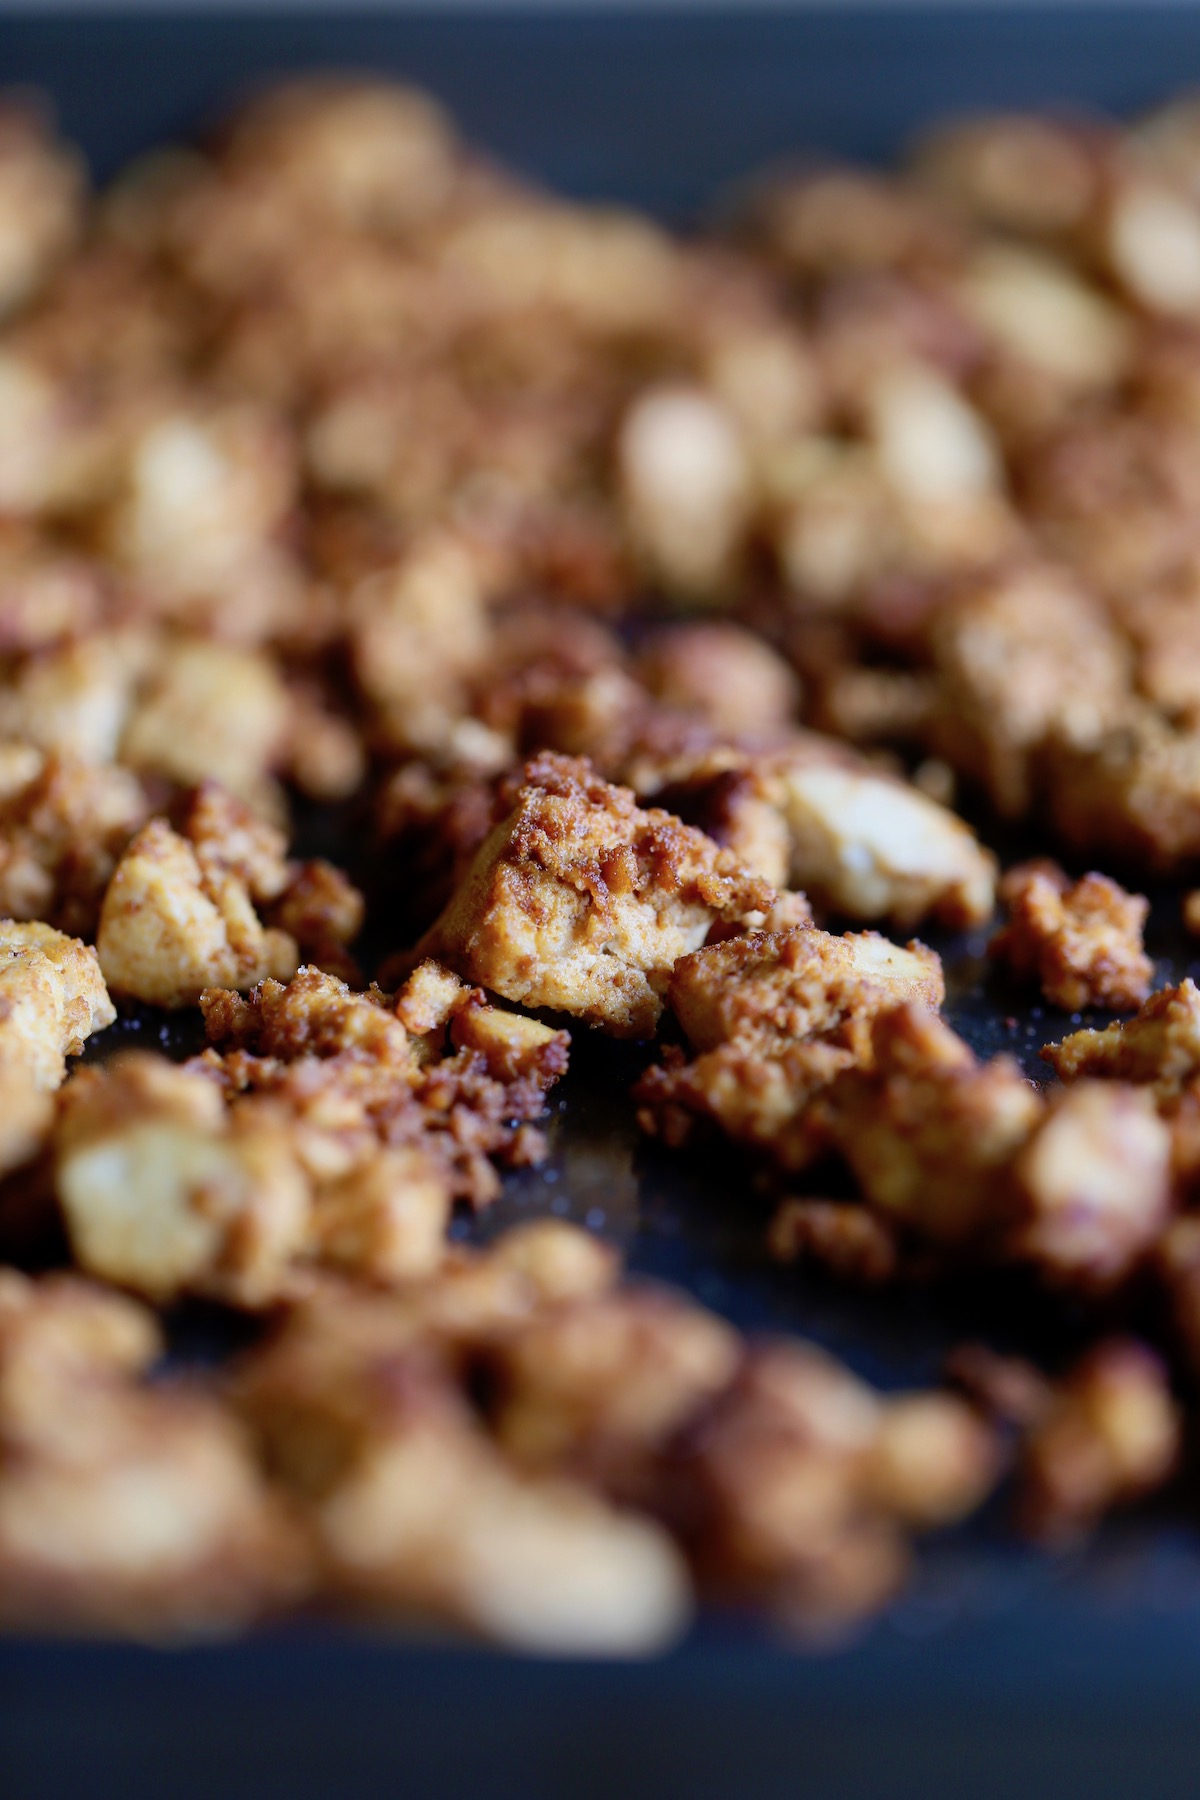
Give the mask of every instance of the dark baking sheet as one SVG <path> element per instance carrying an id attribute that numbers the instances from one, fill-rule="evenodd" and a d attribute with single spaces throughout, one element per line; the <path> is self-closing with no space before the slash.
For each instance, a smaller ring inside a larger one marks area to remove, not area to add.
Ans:
<path id="1" fill-rule="evenodd" d="M 926 1551 L 911 1593 L 856 1644 L 819 1659 L 783 1651 L 746 1623 L 707 1617 L 680 1651 L 653 1665 L 550 1664 L 309 1624 L 230 1645 L 165 1653 L 112 1645 L 0 1643 L 0 1793 L 21 1800 L 67 1796 L 324 1796 L 379 1793 L 512 1800 L 609 1796 L 943 1796 L 1194 1794 L 1200 1778 L 1200 1542 L 1186 1496 L 1162 1511 L 1112 1525 L 1088 1551 L 1054 1560 L 1015 1545 L 998 1510 Z M 473 133 L 524 168 L 578 194 L 617 196 L 678 219 L 696 213 L 721 185 L 800 143 L 857 155 L 887 154 L 922 120 L 968 106 L 1073 101 L 1127 111 L 1200 77 L 1200 16 L 1186 6 L 1100 6 L 628 12 L 243 15 L 0 15 L 0 78 L 48 88 L 101 175 L 153 142 L 191 130 L 241 87 L 292 67 L 337 64 L 401 72 L 441 93 Z M 931 1380 L 947 1347 L 968 1334 L 1054 1356 L 1067 1353 L 1085 1326 L 1028 1293 L 982 1285 L 875 1299 L 769 1266 L 762 1251 L 762 1208 L 745 1165 L 730 1157 L 680 1163 L 639 1142 L 625 1091 L 649 1053 L 577 1035 L 573 1072 L 558 1094 L 551 1164 L 513 1179 L 483 1230 L 547 1207 L 615 1236 L 639 1270 L 678 1281 L 747 1328 L 806 1332 L 885 1387 Z M 978 938 L 945 941 L 953 1021 L 980 1050 L 1012 1049 L 1037 1074 L 1036 1048 L 1072 1022 L 988 986 Z M 1149 947 L 1176 977 L 1193 965 L 1172 893 L 1156 905 Z M 187 1313 L 176 1322 L 180 1348 L 202 1355 L 218 1342 L 210 1317 Z M 130 1019 L 109 1040 L 157 1037 L 158 1021 Z"/>

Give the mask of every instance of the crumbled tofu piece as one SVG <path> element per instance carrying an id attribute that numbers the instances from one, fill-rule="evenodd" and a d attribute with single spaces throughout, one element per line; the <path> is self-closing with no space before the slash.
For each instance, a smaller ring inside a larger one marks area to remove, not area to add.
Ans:
<path id="1" fill-rule="evenodd" d="M 426 1419 L 422 1407 L 408 1427 L 401 1417 L 371 1459 L 326 1498 L 317 1515 L 319 1540 L 330 1567 L 333 1589 L 376 1613 L 388 1610 L 445 1619 L 512 1647 L 546 1655 L 645 1655 L 663 1650 L 679 1637 L 690 1617 L 690 1587 L 685 1564 L 664 1531 L 650 1520 L 615 1511 L 585 1487 L 558 1479 L 535 1481 L 516 1476 L 460 1417 Z"/>
<path id="2" fill-rule="evenodd" d="M 451 1209 L 450 1187 L 443 1167 L 428 1151 L 412 1146 L 393 1150 L 384 1149 L 344 1175 L 317 1186 L 313 1195 L 308 1254 L 313 1261 L 388 1284 L 428 1275 L 438 1268 L 444 1257 Z"/>
<path id="3" fill-rule="evenodd" d="M 162 1302 L 190 1290 L 254 1307 L 274 1297 L 283 1284 L 283 1272 L 303 1247 L 308 1217 L 308 1188 L 283 1128 L 268 1119 L 229 1117 L 217 1084 L 151 1056 L 129 1052 L 104 1071 L 91 1071 L 70 1086 L 55 1139 L 57 1190 L 76 1257 L 85 1270 Z"/>
<path id="4" fill-rule="evenodd" d="M 295 78 L 254 99 L 236 121 L 224 154 L 233 167 L 268 183 L 275 206 L 299 218 L 328 216 L 354 228 L 401 232 L 418 223 L 445 200 L 455 169 L 457 150 L 452 124 L 435 102 L 422 93 L 385 82 L 318 76 Z"/>
<path id="5" fill-rule="evenodd" d="M 1031 367 L 1039 376 L 1080 394 L 1102 390 L 1121 380 L 1134 349 L 1130 322 L 1117 306 L 1079 277 L 1066 263 L 1041 251 L 999 243 L 986 245 L 975 253 L 959 286 L 958 297 L 971 320 L 1004 353 Z"/>
<path id="6" fill-rule="evenodd" d="M 7 315 L 29 300 L 72 247 L 81 231 L 87 173 L 76 152 L 56 141 L 38 107 L 10 97 L 0 114 L 0 314 Z"/>
<path id="7" fill-rule="evenodd" d="M 465 546 L 448 536 L 436 535 L 417 543 L 397 566 L 368 576 L 350 594 L 351 650 L 358 685 L 380 717 L 378 728 L 389 745 L 430 752 L 448 744 L 466 709 L 470 683 L 486 673 L 495 649 L 481 573 Z"/>
<path id="8" fill-rule="evenodd" d="M 156 1316 L 140 1303 L 72 1274 L 52 1274 L 37 1280 L 14 1269 L 0 1267 L 0 1358 L 4 1370 L 0 1383 L 0 1409 L 6 1434 L 26 1431 L 44 1434 L 56 1430 L 47 1403 L 54 1384 L 83 1375 L 134 1376 L 147 1370 L 163 1353 L 163 1335 Z"/>
<path id="9" fill-rule="evenodd" d="M 699 947 L 713 922 L 771 905 L 770 889 L 704 836 L 661 811 L 639 809 L 631 792 L 599 781 L 587 763 L 546 754 L 528 764 L 514 811 L 492 831 L 451 903 L 419 947 L 511 1001 L 563 1010 L 620 1036 L 646 1036 L 654 1031 L 671 968 L 680 956 Z"/>
<path id="10" fill-rule="evenodd" d="M 690 1493 L 688 1521 L 695 1559 L 718 1591 L 764 1604 L 783 1622 L 808 1635 L 841 1630 L 892 1596 L 908 1569 L 908 1529 L 949 1523 L 977 1506 L 993 1485 L 999 1466 L 993 1434 L 965 1407 L 948 1396 L 905 1396 L 886 1401 L 813 1345 L 781 1342 L 748 1353 L 736 1378 L 684 1446 Z"/>
<path id="11" fill-rule="evenodd" d="M 591 1233 L 555 1218 L 535 1219 L 509 1229 L 491 1248 L 492 1260 L 501 1267 L 513 1269 L 531 1283 L 542 1300 L 552 1303 L 595 1298 L 613 1287 L 620 1270 L 619 1258 L 613 1246 Z"/>
<path id="12" fill-rule="evenodd" d="M 197 604 L 242 581 L 250 588 L 261 578 L 256 565 L 274 549 L 272 542 L 294 498 L 295 473 L 290 442 L 279 421 L 253 402 L 242 400 L 191 410 L 185 406 L 146 419 L 128 450 L 127 482 L 107 521 L 108 546 L 117 562 L 150 586 L 163 610 L 189 613 Z"/>
<path id="13" fill-rule="evenodd" d="M 1052 822 L 1067 845 L 1103 850 L 1135 862 L 1139 868 L 1166 870 L 1200 853 L 1200 732 L 1174 725 L 1155 709 L 1136 705 L 1127 708 L 1096 736 L 1072 741 L 1054 740 L 1047 762 L 1047 789 Z"/>
<path id="14" fill-rule="evenodd" d="M 976 1508 L 993 1486 L 1000 1467 L 995 1439 L 973 1408 L 951 1394 L 932 1392 L 895 1395 L 886 1401 L 868 1461 L 867 1485 L 877 1504 L 915 1529 L 932 1529 L 958 1521 Z"/>
<path id="15" fill-rule="evenodd" d="M 205 988 L 217 986 L 248 988 L 269 976 L 287 978 L 295 971 L 299 955 L 294 941 L 284 932 L 263 928 L 245 887 L 233 873 L 197 850 L 160 818 L 143 827 L 121 858 L 103 900 L 97 938 L 99 961 L 114 991 L 166 1007 L 193 1005 Z"/>
<path id="16" fill-rule="evenodd" d="M 850 1165 L 867 1203 L 926 1240 L 951 1246 L 986 1237 L 1009 1226 L 1013 1215 L 1012 1163 L 1041 1118 L 1042 1103 L 1013 1060 L 1002 1057 L 981 1065 L 968 1048 L 932 1011 L 910 1004 L 876 1018 L 872 1036 L 873 1066 L 844 1074 L 830 1092 L 825 1126 L 830 1140 Z"/>
<path id="17" fill-rule="evenodd" d="M 994 902 L 995 861 L 957 816 L 910 785 L 862 765 L 811 753 L 805 745 L 766 760 L 766 788 L 785 820 L 790 840 L 789 884 L 835 910 L 860 919 L 889 918 L 902 928 L 932 914 L 950 925 L 977 924 L 991 915 Z"/>
<path id="18" fill-rule="evenodd" d="M 1046 1000 L 1071 1012 L 1089 1007 L 1131 1011 L 1147 999 L 1155 970 L 1144 950 L 1142 934 L 1150 903 L 1143 896 L 1129 894 L 1107 876 L 1091 872 L 1074 883 L 1053 863 L 1029 863 L 1010 870 L 999 888 L 1010 915 L 1008 925 L 992 940 L 988 954 L 1009 965 L 1017 976 L 1037 981 Z"/>
<path id="19" fill-rule="evenodd" d="M 39 1085 L 34 1072 L 22 1061 L 6 1062 L 0 1057 L 0 1174 L 7 1174 L 33 1161 L 48 1138 L 54 1119 L 54 1102 L 51 1091 Z M 13 1226 L 12 1211 L 10 1207 L 7 1224 Z"/>
<path id="20" fill-rule="evenodd" d="M 636 1492 L 639 1480 L 647 1480 L 643 1465 L 731 1379 L 740 1354 L 736 1334 L 722 1320 L 666 1290 L 624 1287 L 553 1310 L 516 1327 L 501 1343 L 497 1355 L 499 1402 L 496 1427 L 502 1445 L 521 1463 L 532 1468 L 563 1467 L 604 1480 L 611 1488 Z"/>
<path id="21" fill-rule="evenodd" d="M 910 1001 L 936 1008 L 945 996 L 937 955 L 915 942 L 904 949 L 871 932 L 839 938 L 807 926 L 779 933 L 757 933 L 715 944 L 680 960 L 671 977 L 667 996 L 697 1057 L 689 1063 L 674 1057 L 647 1072 L 635 1091 L 643 1126 L 671 1142 L 685 1141 L 694 1118 L 708 1118 L 729 1136 L 764 1150 L 785 1167 L 802 1167 L 817 1146 L 810 1115 L 813 1101 L 839 1074 L 871 1058 L 870 1021 L 880 1012 Z"/>
<path id="22" fill-rule="evenodd" d="M 455 994 L 450 1036 L 438 1022 L 423 1036 L 411 1037 L 404 1022 L 427 1024 L 437 965 L 419 968 L 393 1006 L 378 989 L 354 993 L 341 981 L 310 966 L 285 986 L 268 979 L 246 999 L 228 990 L 207 990 L 200 999 L 211 1043 L 221 1048 L 198 1060 L 232 1095 L 260 1096 L 293 1122 L 298 1152 L 315 1179 L 333 1181 L 355 1170 L 377 1147 L 410 1148 L 434 1157 L 452 1196 L 483 1205 L 495 1199 L 500 1187 L 494 1164 L 521 1166 L 540 1161 L 548 1149 L 534 1123 L 545 1111 L 545 1091 L 567 1070 L 569 1035 L 488 1006 L 477 989 Z"/>
<path id="23" fill-rule="evenodd" d="M 931 631 L 938 692 L 933 729 L 936 747 L 956 767 L 982 781 L 999 811 L 1011 817 L 1028 810 L 1036 756 L 1053 734 L 1066 741 L 1090 742 L 1115 715 L 1130 690 L 1130 650 L 1097 602 L 1056 569 L 1033 565 L 970 588 L 938 611 Z"/>
<path id="24" fill-rule="evenodd" d="M 0 733 L 66 759 L 101 765 L 115 761 L 124 725 L 132 704 L 135 684 L 155 652 L 149 638 L 137 632 L 108 631 L 38 648 L 12 669 L 0 690 Z"/>
<path id="25" fill-rule="evenodd" d="M 94 949 L 45 925 L 0 919 L 0 1063 L 29 1077 L 34 1087 L 43 1091 L 58 1088 L 66 1075 L 66 1056 L 79 1054 L 87 1037 L 111 1024 L 116 1017 Z"/>
<path id="26" fill-rule="evenodd" d="M 873 932 L 837 936 L 802 925 L 782 933 L 758 933 L 713 945 L 679 960 L 668 986 L 668 999 L 693 1048 L 703 1052 L 740 1037 L 780 1044 L 866 1025 L 875 1013 L 913 1000 L 936 1010 L 946 996 L 938 955 L 915 941 L 903 948 Z"/>
<path id="27" fill-rule="evenodd" d="M 0 908 L 15 918 L 44 919 L 60 928 L 93 939 L 100 901 L 122 850 L 150 811 L 142 787 L 131 773 L 112 766 L 95 766 L 40 752 L 28 744 L 0 743 Z"/>
<path id="28" fill-rule="evenodd" d="M 330 1268 L 387 1285 L 429 1275 L 443 1260 L 453 1192 L 451 1175 L 435 1138 L 387 1143 L 361 1105 L 354 1111 L 352 1082 L 343 1095 L 308 1078 L 308 1112 L 297 1094 L 290 1108 L 280 1094 L 243 1098 L 215 1059 L 201 1058 L 184 1068 L 134 1054 L 72 1084 L 55 1137 L 57 1189 L 76 1257 L 88 1270 L 163 1302 L 183 1293 L 201 1293 L 244 1308 L 260 1308 L 298 1292 L 313 1269 Z M 407 1102 L 409 1066 L 403 1056 L 390 1073 Z M 403 1030 L 382 1008 L 365 1003 L 370 1011 L 404 1041 Z M 351 1059 L 369 1055 L 370 1039 L 360 1031 Z"/>
<path id="29" fill-rule="evenodd" d="M 1159 180 L 1141 178 L 1123 180 L 1111 199 L 1105 224 L 1105 248 L 1113 273 L 1135 302 L 1153 312 L 1186 317 L 1194 314 L 1200 303 L 1200 217 L 1190 196 Z"/>
<path id="30" fill-rule="evenodd" d="M 958 923 L 977 922 L 991 912 L 993 884 L 991 860 L 957 819 L 913 789 L 863 772 L 816 765 L 794 767 L 778 780 L 790 841 L 790 881 L 834 909 L 862 918 L 888 917 L 903 925 L 935 911 Z"/>
<path id="31" fill-rule="evenodd" d="M 1019 1473 L 1019 1510 L 1025 1529 L 1038 1538 L 1062 1542 L 1084 1535 L 1109 1510 L 1159 1489 L 1175 1470 L 1182 1446 L 1181 1414 L 1171 1395 L 1165 1369 L 1157 1357 L 1137 1341 L 1109 1338 L 1087 1354 L 1052 1390 L 1049 1402 L 1025 1440 Z"/>
<path id="32" fill-rule="evenodd" d="M 1046 1046 L 1042 1053 L 1063 1081 L 1094 1077 L 1152 1087 L 1161 1102 L 1174 1100 L 1200 1071 L 1200 990 L 1189 976 L 1178 986 L 1164 988 L 1151 995 L 1133 1019 L 1115 1022 L 1103 1030 L 1084 1029 L 1071 1034 L 1059 1043 Z"/>
<path id="33" fill-rule="evenodd" d="M 182 833 L 191 841 L 204 868 L 231 876 L 244 886 L 255 908 L 271 930 L 294 939 L 301 953 L 334 973 L 351 979 L 356 973 L 347 948 L 361 929 L 365 910 L 363 897 L 343 872 L 321 858 L 301 862 L 288 858 L 286 834 L 256 814 L 232 793 L 207 781 L 193 795 L 182 824 Z"/>
<path id="34" fill-rule="evenodd" d="M 631 756 L 622 759 L 621 778 L 628 781 L 643 801 L 649 800 L 695 825 L 776 890 L 788 882 L 791 859 L 791 835 L 770 785 L 763 778 L 753 758 L 731 749 L 706 744 L 699 752 L 660 757 L 652 743 L 648 751 L 636 743 Z"/>
<path id="35" fill-rule="evenodd" d="M 995 861 L 957 816 L 907 783 L 876 768 L 834 740 L 809 733 L 789 735 L 781 747 L 750 751 L 718 744 L 661 753 L 651 732 L 645 745 L 635 744 L 624 760 L 624 773 L 638 792 L 693 819 L 772 884 L 800 890 L 822 906 L 862 920 L 890 918 L 902 927 L 930 915 L 953 925 L 975 924 L 990 916 L 994 901 Z"/>
<path id="36" fill-rule="evenodd" d="M 789 665 L 761 638 L 734 624 L 721 622 L 670 626 L 657 632 L 642 649 L 636 661 L 636 672 L 653 695 L 664 704 L 704 716 L 719 733 L 756 732 L 789 725 L 798 711 L 799 681 Z"/>
<path id="37" fill-rule="evenodd" d="M 1058 239 L 1082 227 L 1090 216 L 1100 193 L 1102 165 L 1088 132 L 1072 122 L 1015 113 L 995 113 L 938 126 L 921 141 L 913 170 L 920 183 L 982 224 L 1024 237 Z"/>
<path id="38" fill-rule="evenodd" d="M 988 494 L 1000 484 L 999 454 L 986 423 L 949 380 L 944 379 L 931 368 L 912 362 L 892 366 L 872 385 L 868 397 L 869 424 L 885 477 L 901 495 L 917 504 L 948 505 L 973 501 Z"/>
<path id="39" fill-rule="evenodd" d="M 916 261 L 936 250 L 943 235 L 941 224 L 923 196 L 885 173 L 837 165 L 771 180 L 754 196 L 753 219 L 772 253 L 800 277 L 837 276 L 880 272 Z"/>
<path id="40" fill-rule="evenodd" d="M 1151 1097 L 1143 1090 L 1107 1082 L 1083 1081 L 1053 1096 L 1045 1117 L 1015 1162 L 1014 1173 L 1024 1212 L 1010 1242 L 1014 1255 L 1035 1265 L 1050 1281 L 1101 1293 L 1120 1282 L 1146 1257 L 1166 1225 L 1171 1205 L 1171 1137 L 1167 1126 L 1158 1116 Z"/>
<path id="41" fill-rule="evenodd" d="M 767 1241 L 771 1256 L 779 1262 L 811 1261 L 840 1278 L 871 1287 L 891 1283 L 900 1269 L 900 1256 L 896 1233 L 878 1215 L 865 1206 L 853 1202 L 794 1197 L 783 1200 L 770 1221 Z"/>
<path id="42" fill-rule="evenodd" d="M 472 990 L 461 978 L 432 958 L 421 963 L 408 979 L 396 1001 L 396 1015 L 413 1036 L 422 1037 L 442 1028 L 468 1000 Z"/>
<path id="43" fill-rule="evenodd" d="M 203 640 L 185 638 L 158 659 L 148 686 L 135 705 L 121 735 L 119 760 L 140 771 L 153 771 L 186 785 L 212 779 L 251 802 L 272 803 L 271 771 L 283 761 L 292 704 L 278 669 L 259 651 Z"/>
<path id="44" fill-rule="evenodd" d="M 680 386 L 652 389 L 639 396 L 623 422 L 618 450 L 621 486 L 631 536 L 652 577 L 669 589 L 700 598 L 718 596 L 733 574 L 749 512 L 751 471 L 736 421 L 711 393 Z"/>
<path id="45" fill-rule="evenodd" d="M 503 1082 L 528 1081 L 546 1088 L 566 1070 L 567 1035 L 551 1026 L 504 1009 L 482 1004 L 474 997 L 455 1013 L 450 1024 L 450 1040 L 456 1049 L 480 1054 L 493 1078 Z"/>

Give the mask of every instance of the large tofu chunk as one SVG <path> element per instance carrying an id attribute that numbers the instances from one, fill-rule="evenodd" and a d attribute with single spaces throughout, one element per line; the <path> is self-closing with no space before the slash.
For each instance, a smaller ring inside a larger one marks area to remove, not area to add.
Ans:
<path id="1" fill-rule="evenodd" d="M 711 840 L 663 811 L 640 809 L 631 791 L 601 781 L 586 761 L 546 754 L 528 763 L 515 807 L 489 834 L 462 885 L 420 948 L 511 1001 L 568 1012 L 619 1036 L 650 1036 L 661 1014 L 666 983 L 678 958 L 701 947 L 715 920 L 733 920 L 771 905 L 771 889 Z"/>

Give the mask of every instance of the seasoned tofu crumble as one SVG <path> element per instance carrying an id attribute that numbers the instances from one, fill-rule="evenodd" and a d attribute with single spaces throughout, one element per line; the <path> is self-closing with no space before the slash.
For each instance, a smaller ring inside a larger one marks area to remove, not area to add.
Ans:
<path id="1" fill-rule="evenodd" d="M 528 185 L 464 140 L 436 100 L 384 80 L 314 75 L 258 94 L 200 149 L 157 151 L 93 195 L 81 159 L 28 96 L 0 97 L 0 1629 L 207 1640 L 305 1609 L 448 1629 L 539 1654 L 655 1655 L 710 1601 L 756 1612 L 793 1638 L 836 1641 L 899 1594 L 928 1534 L 968 1518 L 1003 1484 L 1017 1530 L 1047 1547 L 1074 1543 L 1183 1468 L 1200 1347 L 1200 988 L 1161 948 L 1166 879 L 1186 932 L 1200 926 L 1200 106 L 1185 98 L 1128 127 L 998 114 L 933 131 L 893 173 L 805 163 L 743 189 L 738 218 L 685 238 L 621 208 L 576 205 Z M 939 1387 L 884 1393 L 805 1335 L 747 1335 L 687 1291 L 625 1269 L 614 1231 L 570 1224 L 553 1196 L 604 1068 L 633 1134 L 744 1219 L 768 1256 L 847 1289 L 919 1290 L 925 1308 L 984 1279 L 1006 1309 L 1005 1345 L 959 1345 Z M 962 1036 L 964 988 L 982 982 L 1010 1050 L 1045 1039 L 1046 1079 Z M 1030 1297 L 1069 1320 L 1074 1352 L 1061 1367 L 1015 1355 Z M 242 1347 L 219 1362 L 181 1358 L 175 1322 L 197 1303 Z"/>

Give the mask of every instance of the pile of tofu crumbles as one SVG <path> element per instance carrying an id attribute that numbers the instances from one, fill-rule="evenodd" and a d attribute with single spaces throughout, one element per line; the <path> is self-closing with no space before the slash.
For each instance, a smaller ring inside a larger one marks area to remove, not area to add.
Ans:
<path id="1" fill-rule="evenodd" d="M 700 1594 L 804 1634 L 844 1630 L 900 1590 L 919 1534 L 964 1519 L 1008 1481 L 1023 1530 L 1061 1542 L 1168 1481 L 1182 1460 L 1200 1354 L 1200 988 L 1156 985 L 1139 888 L 1200 865 L 1200 102 L 1181 101 L 1136 126 L 1000 116 L 935 132 L 895 176 L 808 163 L 747 184 L 710 234 L 676 237 L 632 212 L 567 204 L 494 166 L 424 97 L 401 87 L 335 78 L 293 82 L 250 102 L 200 149 L 163 150 L 91 195 L 81 161 L 26 99 L 0 110 L 0 1533 L 0 1622 L 9 1628 L 202 1637 L 313 1608 L 453 1627 L 528 1649 L 647 1653 L 679 1636 Z M 764 1205 L 764 1249 L 850 1284 L 953 1284 L 982 1272 L 1094 1321 L 1083 1358 L 1052 1372 L 966 1344 L 938 1390 L 881 1395 L 807 1341 L 749 1340 L 685 1293 L 624 1276 L 608 1242 L 547 1215 L 473 1247 L 449 1226 L 547 1154 L 546 1098 L 589 1029 L 643 1046 L 630 1111 L 669 1154 L 737 1153 L 729 1206 Z M 1036 1087 L 1009 1057 L 981 1061 L 943 1018 L 944 971 L 914 932 L 983 931 L 1009 990 L 1114 1021 L 1047 1047 L 1057 1080 Z M 239 1312 L 246 1349 L 219 1367 L 164 1366 L 167 1322 L 185 1299 Z M 201 1050 L 183 1062 L 101 1038 L 129 1010 L 149 1025 L 190 1009 Z M 313 818 L 338 820 L 347 868 L 302 854 Z M 1001 867 L 985 843 L 1019 836 L 1064 857 Z M 385 903 L 348 871 L 386 869 Z"/>

